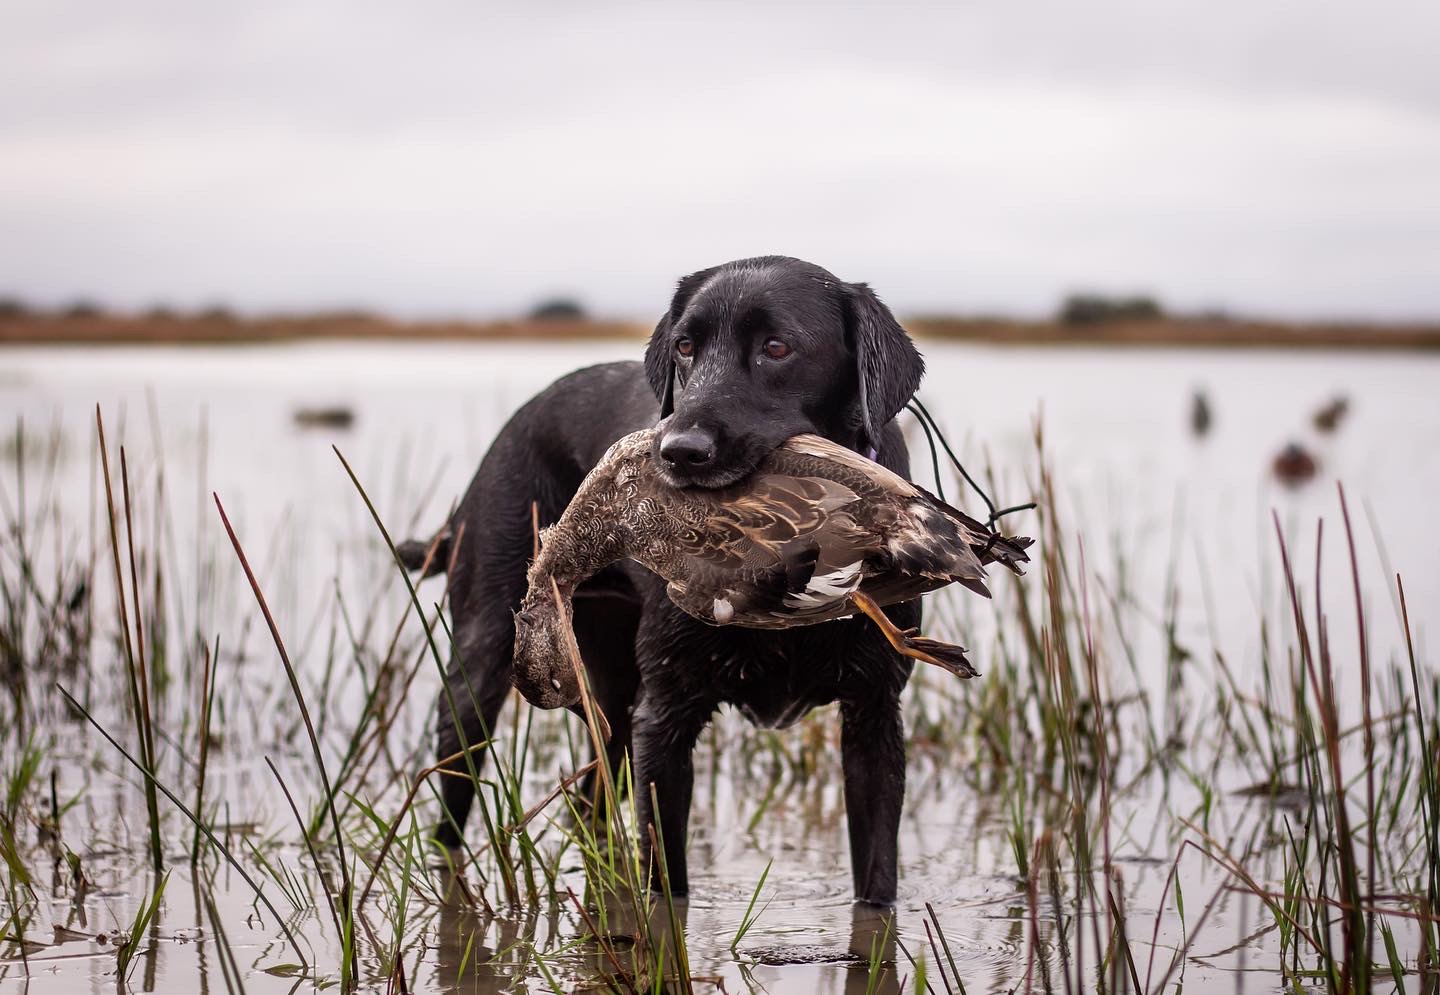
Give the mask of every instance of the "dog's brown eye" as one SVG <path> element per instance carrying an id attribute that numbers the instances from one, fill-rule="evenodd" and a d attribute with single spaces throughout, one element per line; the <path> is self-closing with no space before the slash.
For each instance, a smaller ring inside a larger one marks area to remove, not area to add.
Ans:
<path id="1" fill-rule="evenodd" d="M 676 340 L 675 347 L 677 353 L 683 357 L 692 357 L 694 350 L 694 344 L 692 340 L 688 338 L 681 338 Z"/>
<path id="2" fill-rule="evenodd" d="M 778 339 L 770 338 L 765 341 L 763 348 L 764 352 L 768 357 L 776 360 L 785 358 L 791 353 L 791 349 L 788 344 Z"/>

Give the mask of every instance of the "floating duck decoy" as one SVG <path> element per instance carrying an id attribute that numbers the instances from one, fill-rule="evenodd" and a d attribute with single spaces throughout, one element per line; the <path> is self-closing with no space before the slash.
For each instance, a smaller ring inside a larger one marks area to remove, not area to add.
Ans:
<path id="1" fill-rule="evenodd" d="M 1298 443 L 1290 442 L 1275 458 L 1271 468 L 1280 482 L 1290 487 L 1297 487 L 1313 478 L 1318 470 L 1318 464 L 1315 458 Z"/>
<path id="2" fill-rule="evenodd" d="M 1333 433 L 1349 411 L 1349 399 L 1342 395 L 1334 398 L 1327 404 L 1314 413 L 1312 419 L 1313 425 L 1319 431 L 1325 433 Z"/>
<path id="3" fill-rule="evenodd" d="M 333 406 L 331 407 L 304 407 L 296 409 L 293 413 L 293 422 L 301 428 L 321 428 L 348 429 L 354 425 L 355 417 L 353 409 L 343 406 Z"/>
<path id="4" fill-rule="evenodd" d="M 996 561 L 1019 575 L 1031 538 L 1001 536 L 902 477 L 843 447 L 814 435 L 798 435 L 779 446 L 745 480 L 721 489 L 674 488 L 662 478 L 653 458 L 654 429 L 635 433 L 616 442 L 582 484 L 561 518 L 540 534 L 541 548 L 529 572 L 529 589 L 516 616 L 514 683 L 538 707 L 567 707 L 579 699 L 570 598 L 578 585 L 615 560 L 631 557 L 666 580 L 668 597 L 681 609 L 705 623 L 766 629 L 800 626 L 862 613 L 876 624 L 897 652 L 962 677 L 976 676 L 963 648 L 896 627 L 881 609 L 956 582 L 988 598 L 984 565 Z"/>
<path id="5" fill-rule="evenodd" d="M 1193 395 L 1191 411 L 1191 426 L 1193 434 L 1197 437 L 1202 437 L 1208 434 L 1212 424 L 1212 412 L 1206 393 L 1202 390 L 1196 390 Z"/>

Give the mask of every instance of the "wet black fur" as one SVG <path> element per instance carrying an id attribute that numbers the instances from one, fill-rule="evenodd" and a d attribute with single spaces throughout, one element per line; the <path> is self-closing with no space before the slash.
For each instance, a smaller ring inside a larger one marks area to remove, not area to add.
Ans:
<path id="1" fill-rule="evenodd" d="M 514 611 L 523 596 L 532 548 L 532 501 L 542 527 L 557 519 L 584 476 L 614 440 L 665 418 L 663 433 L 694 432 L 713 443 L 715 458 L 703 467 L 676 466 L 678 482 L 712 487 L 740 478 L 781 441 L 798 433 L 814 431 L 863 453 L 876 445 L 880 463 L 908 477 L 906 445 L 892 420 L 919 385 L 924 364 L 902 327 L 867 286 L 842 282 L 818 266 L 785 257 L 763 257 L 724 264 L 683 278 L 640 363 L 613 363 L 582 369 L 557 381 L 521 408 L 497 435 L 432 557 L 448 567 L 455 650 L 437 712 L 437 752 L 442 758 L 485 738 L 510 691 Z M 904 791 L 905 756 L 899 698 L 912 669 L 867 621 L 850 619 L 777 632 L 711 627 L 672 606 L 658 577 L 629 561 L 609 568 L 576 593 L 575 630 L 592 684 L 612 727 L 611 762 L 631 749 L 641 824 L 654 818 L 648 786 L 654 784 L 671 887 L 679 895 L 688 890 L 685 846 L 693 777 L 691 754 L 696 739 L 721 704 L 732 704 L 758 725 L 787 726 L 815 707 L 838 702 L 842 725 L 842 761 L 855 897 L 871 903 L 890 904 L 896 897 L 898 827 Z M 457 846 L 473 798 L 470 780 L 446 776 L 441 783 L 448 816 L 437 833 L 442 843 Z M 888 610 L 901 628 L 919 625 L 918 601 Z M 794 349 L 783 361 L 763 355 L 763 343 L 775 336 Z M 405 557 L 418 568 L 426 546 L 408 543 Z M 694 343 L 690 360 L 676 355 L 680 336 Z"/>

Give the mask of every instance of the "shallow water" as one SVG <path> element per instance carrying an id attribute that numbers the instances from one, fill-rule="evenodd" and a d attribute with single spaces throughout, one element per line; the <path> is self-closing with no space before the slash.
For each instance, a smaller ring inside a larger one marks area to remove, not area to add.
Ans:
<path id="1" fill-rule="evenodd" d="M 1421 512 L 1440 479 L 1440 355 L 1392 353 L 997 347 L 925 343 L 929 374 L 920 394 L 971 459 L 984 450 L 1005 471 L 1028 463 L 1034 421 L 1041 418 L 1066 491 L 1095 515 L 1122 510 L 1130 527 L 1169 532 L 1177 494 L 1184 494 L 1187 518 L 1201 528 L 1228 521 L 1232 546 L 1217 550 L 1251 567 L 1252 527 L 1273 508 L 1302 521 L 1330 508 L 1332 481 L 1344 481 L 1354 502 L 1366 501 L 1421 556 L 1440 552 L 1440 529 Z M 153 399 L 171 468 L 191 472 L 201 431 L 209 435 L 211 486 L 263 524 L 287 512 L 314 526 L 332 518 L 353 492 L 328 450 L 336 442 L 364 474 L 386 481 L 386 471 L 401 464 L 412 481 L 436 481 L 430 525 L 465 484 L 496 430 L 519 404 L 561 374 L 590 363 L 639 358 L 636 343 L 498 344 L 328 342 L 255 347 L 11 348 L 0 354 L 0 415 L 8 427 L 23 416 L 34 435 L 62 420 L 73 457 L 61 469 L 66 486 L 84 482 L 95 404 L 143 437 L 150 432 L 148 405 Z M 1293 493 L 1275 483 L 1268 464 L 1287 441 L 1301 442 L 1318 457 L 1320 475 Z M 352 431 L 295 430 L 294 410 L 334 405 L 355 411 Z M 1337 394 L 1350 398 L 1351 412 L 1332 436 L 1310 426 L 1311 414 Z M 1193 390 L 1204 389 L 1214 412 L 1213 429 L 1198 441 L 1188 429 Z M 1027 497 L 1018 483 L 1004 497 Z"/>
<path id="2" fill-rule="evenodd" d="M 330 680 L 323 668 L 342 616 L 376 648 L 408 610 L 365 509 L 330 446 L 349 458 L 396 537 L 425 534 L 439 523 L 508 413 L 556 376 L 585 363 L 638 357 L 638 344 L 533 345 L 334 343 L 228 348 L 11 349 L 0 353 L 0 425 L 26 425 L 25 506 L 50 560 L 107 556 L 92 438 L 99 403 L 112 445 L 125 444 L 136 494 L 154 496 L 163 472 L 167 519 L 140 518 L 137 531 L 167 551 L 172 622 L 222 639 L 224 730 L 212 773 L 237 838 L 250 823 L 263 849 L 313 881 L 290 816 L 261 757 L 273 756 L 291 784 L 307 785 L 305 746 L 278 663 L 231 557 L 206 554 L 221 542 L 209 491 L 224 501 L 306 680 L 333 717 L 326 748 L 341 751 L 347 711 L 362 701 L 365 681 L 342 666 Z M 1039 419 L 1067 521 L 1078 529 L 1097 589 L 1133 592 L 1135 684 L 1159 701 L 1166 689 L 1166 579 L 1177 589 L 1176 639 L 1201 658 L 1221 652 L 1245 680 L 1260 654 L 1259 617 L 1275 615 L 1283 598 L 1271 514 L 1276 513 L 1309 571 L 1316 519 L 1327 519 L 1324 587 L 1343 594 L 1348 583 L 1334 483 L 1341 480 L 1351 502 L 1377 661 L 1389 659 L 1401 643 L 1385 578 L 1401 571 L 1422 659 L 1440 606 L 1440 526 L 1430 508 L 1440 483 L 1440 356 L 1387 354 L 999 348 L 926 344 L 930 373 L 922 395 L 971 469 L 994 467 L 1000 503 L 1027 501 L 1038 490 L 1033 434 Z M 694 974 L 723 976 L 728 991 L 865 992 L 866 959 L 887 928 L 852 904 L 831 714 L 785 734 L 755 733 L 728 715 L 701 749 L 691 841 L 692 896 L 684 913 Z M 891 991 L 925 949 L 925 902 L 933 903 L 969 991 L 1008 991 L 1026 975 L 1030 911 L 1008 844 L 1004 803 L 955 774 L 984 758 L 916 742 L 901 838 L 900 944 L 882 989 Z M 92 937 L 128 923 L 149 887 L 141 798 L 118 756 L 60 714 L 47 683 L 30 691 L 61 799 L 80 798 L 61 820 L 64 838 L 84 859 L 92 887 L 79 903 L 62 881 L 27 935 L 48 943 L 47 918 L 77 931 L 31 951 L 29 963 L 0 963 L 0 990 L 65 991 L 114 983 L 115 955 Z M 583 930 L 570 905 L 488 920 L 456 902 L 417 907 L 404 927 L 371 908 L 380 946 L 408 936 L 407 979 L 417 991 L 546 990 L 543 980 L 516 980 L 519 938 L 546 949 Z M 1118 802 L 1116 855 L 1131 910 L 1158 929 L 1157 977 L 1184 928 L 1161 895 L 1179 834 L 1175 817 L 1201 807 L 1202 791 L 1182 777 L 1147 787 Z M 176 861 L 155 939 L 129 979 L 135 991 L 223 990 L 216 940 L 182 861 Z M 1278 990 L 1278 974 L 1250 973 L 1272 948 L 1255 899 L 1222 892 L 1183 968 L 1192 991 L 1220 984 Z M 252 910 L 249 889 L 222 866 L 211 890 L 248 991 L 292 991 L 298 980 L 264 972 L 294 961 L 269 916 Z M 424 725 L 437 679 L 424 667 L 398 702 L 391 754 L 368 790 L 394 812 L 404 777 L 426 763 Z M 994 606 L 945 597 L 931 625 L 982 651 L 992 646 Z M 177 772 L 191 762 L 197 681 L 181 678 L 163 716 L 174 741 L 161 752 Z M 570 730 L 552 717 L 539 725 L 527 788 L 538 800 L 565 766 Z M 98 712 L 120 721 L 113 643 L 101 643 L 91 671 L 78 678 Z M 1270 459 L 1287 440 L 1305 443 L 1322 467 L 1315 481 L 1293 490 L 1274 481 Z M 1261 802 L 1229 799 L 1216 817 L 1234 839 L 1274 816 Z M 312 908 L 293 922 L 331 972 L 338 953 L 324 915 Z M 297 428 L 294 410 L 338 404 L 355 412 L 351 429 Z M 733 955 L 727 948 L 767 862 L 766 911 Z M 1349 397 L 1352 411 L 1333 436 L 1316 432 L 1309 415 L 1336 393 Z M 1215 869 L 1195 866 L 1184 883 L 1195 909 L 1224 881 Z M 1215 424 L 1203 439 L 1189 431 L 1191 391 L 1207 392 Z M 6 509 L 20 506 L 14 441 L 3 450 Z M 923 674 L 935 702 L 963 708 L 979 689 L 956 692 Z M 1335 645 L 1354 643 L 1352 616 L 1340 600 L 1329 633 Z M 386 987 L 378 955 L 362 950 L 362 973 L 375 991 Z M 189 830 L 170 813 L 166 849 L 184 853 Z M 935 712 L 920 688 L 911 694 L 912 730 Z M 931 480 L 920 435 L 912 435 L 916 479 Z M 1032 924 L 1052 959 L 1054 918 Z M 1204 717 L 1191 714 L 1186 736 L 1205 740 Z M 15 730 L 4 741 L 6 769 L 20 752 Z M 1244 771 L 1215 768 L 1216 777 L 1241 787 Z M 211 596 L 190 601 L 197 577 L 209 578 Z M 574 978 L 586 974 L 579 960 L 559 959 Z M 1035 527 L 1023 513 L 1009 527 Z"/>
<path id="3" fill-rule="evenodd" d="M 1059 490 L 1092 562 L 1106 565 L 1122 547 L 1134 590 L 1158 590 L 1171 569 L 1183 595 L 1183 631 L 1239 658 L 1256 650 L 1255 617 L 1280 600 L 1273 513 L 1299 551 L 1313 552 L 1316 522 L 1325 517 L 1332 543 L 1341 538 L 1335 484 L 1345 485 L 1365 567 L 1380 579 L 1403 572 L 1413 606 L 1440 605 L 1440 524 L 1430 506 L 1440 487 L 1440 355 L 1393 353 L 998 347 L 925 343 L 929 374 L 920 393 L 968 464 L 1000 475 L 996 499 L 1002 506 L 1030 499 L 1035 489 L 1034 428 L 1040 421 Z M 348 457 L 397 537 L 429 534 L 459 497 L 494 434 L 519 405 L 558 376 L 589 363 L 638 358 L 637 343 L 497 344 L 326 342 L 251 347 L 17 348 L 0 353 L 0 426 L 26 419 L 33 451 L 48 429 L 60 424 L 64 443 L 55 483 L 71 511 L 84 511 L 96 478 L 91 464 L 96 404 L 106 412 L 112 438 L 147 452 L 161 438 L 177 537 L 215 526 L 208 493 L 217 492 L 242 535 L 261 535 L 280 547 L 269 561 L 286 572 L 280 583 L 303 618 L 357 547 L 374 547 L 374 528 L 331 447 Z M 1316 479 L 1294 489 L 1280 484 L 1271 471 L 1272 458 L 1290 441 L 1301 443 L 1319 463 Z M 349 430 L 297 428 L 296 410 L 334 406 L 354 411 Z M 1333 435 L 1316 431 L 1310 415 L 1337 395 L 1350 399 L 1350 412 Z M 1191 396 L 1203 389 L 1215 415 L 1203 439 L 1190 432 Z M 933 481 L 922 435 L 904 413 L 918 481 Z M 1326 588 L 1340 591 L 1348 570 L 1335 544 L 1326 558 Z M 946 471 L 946 494 L 973 511 L 983 506 Z M 1335 639 L 1346 638 L 1350 619 L 1337 617 Z M 1429 618 L 1420 610 L 1415 621 L 1423 644 Z M 1023 532 L 1028 520 L 1019 514 L 1006 527 Z"/>

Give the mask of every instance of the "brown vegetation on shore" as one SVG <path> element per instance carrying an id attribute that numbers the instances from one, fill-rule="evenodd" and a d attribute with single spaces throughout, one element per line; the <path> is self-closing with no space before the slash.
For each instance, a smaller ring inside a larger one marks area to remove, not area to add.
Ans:
<path id="1" fill-rule="evenodd" d="M 1023 321 L 1004 319 L 940 317 L 916 317 L 905 323 L 918 336 L 1009 345 L 1057 345 L 1072 344 L 1132 346 L 1336 348 L 1417 350 L 1440 349 L 1440 324 L 1387 324 L 1352 322 L 1296 323 L 1219 318 L 1165 317 L 1141 320 L 1120 320 L 1077 325 L 1054 321 Z"/>
<path id="2" fill-rule="evenodd" d="M 398 321 L 366 314 L 338 313 L 274 317 L 239 317 L 217 310 L 195 315 L 168 314 L 125 315 L 73 310 L 61 313 L 0 314 L 0 344 L 182 344 L 257 343 L 327 339 L 383 339 L 489 341 L 558 341 L 644 338 L 650 326 L 638 323 L 584 319 L 524 319 L 493 321 Z M 1219 318 L 1164 317 L 1076 324 L 1053 320 L 1025 321 L 1008 319 L 922 316 L 905 321 L 909 330 L 924 338 L 1012 345 L 1087 345 L 1213 347 L 1291 347 L 1430 350 L 1440 348 L 1440 324 L 1387 325 L 1360 323 L 1288 323 Z"/>
<path id="3" fill-rule="evenodd" d="M 641 337 L 647 330 L 638 325 L 590 320 L 525 319 L 498 321 L 397 321 L 366 314 L 324 313 L 315 315 L 249 318 L 214 312 L 200 315 L 34 314 L 11 317 L 0 315 L 0 344 L 180 344 L 263 343 L 319 339 L 502 340 L 572 340 Z"/>

